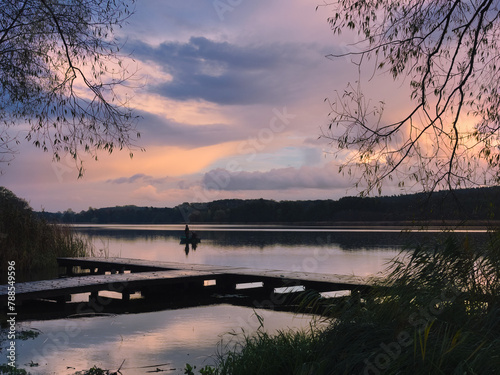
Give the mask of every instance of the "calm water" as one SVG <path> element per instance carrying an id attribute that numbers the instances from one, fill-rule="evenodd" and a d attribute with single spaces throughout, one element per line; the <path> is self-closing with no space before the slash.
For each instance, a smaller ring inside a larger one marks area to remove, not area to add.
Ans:
<path id="1" fill-rule="evenodd" d="M 79 231 L 90 237 L 95 245 L 97 253 L 124 257 L 198 264 L 222 265 L 265 269 L 288 270 L 309 272 L 365 275 L 374 274 L 385 270 L 387 261 L 393 258 L 408 243 L 415 240 L 414 236 L 397 230 L 376 231 L 362 230 L 352 230 L 348 231 L 322 227 L 314 228 L 267 226 L 190 226 L 191 230 L 196 232 L 202 241 L 195 250 L 181 245 L 179 239 L 183 235 L 184 225 L 133 226 L 111 226 L 78 227 Z"/>
<path id="2" fill-rule="evenodd" d="M 95 366 L 116 371 L 125 358 L 121 371 L 123 375 L 147 374 L 159 368 L 166 374 L 183 374 L 186 362 L 199 367 L 211 363 L 219 345 L 235 339 L 229 332 L 253 332 L 260 326 L 256 313 L 264 318 L 264 329 L 271 331 L 288 328 L 307 328 L 314 317 L 225 305 L 199 307 L 138 314 L 111 315 L 102 317 L 23 322 L 18 324 L 18 329 L 34 329 L 42 332 L 37 339 L 18 342 L 17 362 L 33 374 L 71 374 Z M 268 226 L 192 226 L 191 230 L 196 231 L 201 240 L 196 249 L 179 244 L 184 227 L 180 225 L 138 226 L 107 226 L 77 227 L 78 231 L 91 239 L 97 252 L 103 255 L 198 264 L 223 265 L 255 268 L 325 273 L 352 274 L 363 276 L 385 272 L 388 262 L 408 245 L 417 243 L 439 235 L 435 233 L 402 233 L 398 230 L 351 230 L 322 227 L 311 228 Z M 39 363 L 37 367 L 27 366 L 31 362 Z"/>

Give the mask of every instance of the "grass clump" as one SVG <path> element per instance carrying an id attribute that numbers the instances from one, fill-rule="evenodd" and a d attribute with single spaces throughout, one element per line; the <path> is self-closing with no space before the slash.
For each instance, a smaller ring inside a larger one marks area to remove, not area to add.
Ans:
<path id="1" fill-rule="evenodd" d="M 452 235 L 444 242 L 420 247 L 394 260 L 387 280 L 361 299 L 356 294 L 344 300 L 333 309 L 327 328 L 314 328 L 309 332 L 282 332 L 271 336 L 262 332 L 246 338 L 241 346 L 219 355 L 216 374 L 371 374 L 498 374 L 500 362 L 500 235 L 492 234 L 490 244 L 483 249 L 474 248 L 467 239 L 459 239 Z M 308 295 L 308 304 L 325 307 L 320 296 Z"/>
<path id="2" fill-rule="evenodd" d="M 40 272 L 57 274 L 57 267 L 56 258 L 62 256 L 86 256 L 90 243 L 75 233 L 67 226 L 52 224 L 36 215 L 26 201 L 17 197 L 14 193 L 4 187 L 0 187 L 0 269 L 2 276 L 1 283 L 6 283 L 5 278 L 7 274 L 6 269 L 8 262 L 15 261 L 16 277 L 18 281 Z"/>
<path id="3" fill-rule="evenodd" d="M 254 336 L 246 335 L 243 341 L 221 356 L 215 373 L 220 374 L 229 374 L 252 375 L 258 374 L 267 375 L 280 375 L 307 374 L 318 366 L 320 358 L 317 351 L 321 338 L 316 334 L 314 329 L 308 331 L 300 330 L 278 331 L 276 334 L 272 335 L 260 330 Z"/>

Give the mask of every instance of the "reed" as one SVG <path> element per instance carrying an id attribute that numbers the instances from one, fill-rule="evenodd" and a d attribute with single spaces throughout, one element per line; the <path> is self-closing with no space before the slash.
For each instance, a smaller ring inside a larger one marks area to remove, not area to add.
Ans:
<path id="1" fill-rule="evenodd" d="M 470 243 L 468 239 L 459 239 L 451 234 L 445 242 L 427 244 L 405 253 L 392 261 L 388 278 L 370 293 L 361 297 L 357 294 L 330 305 L 335 307 L 324 309 L 328 303 L 316 293 L 305 293 L 302 307 L 316 308 L 323 313 L 329 314 L 329 323 L 326 328 L 313 327 L 310 332 L 281 332 L 272 336 L 259 332 L 253 336 L 244 338 L 242 345 L 219 355 L 216 374 L 371 374 L 482 374 L 497 373 L 500 365 L 500 234 L 492 233 L 488 246 L 480 248 Z"/>
<path id="2" fill-rule="evenodd" d="M 276 375 L 307 374 L 318 367 L 320 359 L 318 350 L 320 338 L 316 333 L 316 329 L 312 328 L 308 330 L 283 330 L 271 335 L 259 329 L 255 335 L 244 335 L 243 340 L 232 345 L 230 349 L 226 346 L 224 351 L 219 354 L 216 374 L 230 374 L 253 375 L 257 374 L 268 375 Z"/>
<path id="3" fill-rule="evenodd" d="M 90 242 L 72 231 L 70 227 L 62 225 L 50 223 L 35 214 L 27 202 L 19 198 L 7 189 L 0 187 L 0 270 L 5 271 L 9 262 L 14 261 L 16 269 L 16 280 L 19 281 L 36 278 L 50 277 L 58 274 L 56 258 L 62 256 L 70 256 L 74 257 L 87 255 L 93 250 Z M 2 272 L 2 278 L 6 277 L 6 272 Z M 3 278 L 2 283 L 7 282 Z"/>

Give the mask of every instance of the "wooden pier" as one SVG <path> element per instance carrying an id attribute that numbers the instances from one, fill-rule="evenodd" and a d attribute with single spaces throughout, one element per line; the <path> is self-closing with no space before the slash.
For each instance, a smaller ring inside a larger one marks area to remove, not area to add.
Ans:
<path id="1" fill-rule="evenodd" d="M 29 301 L 57 302 L 57 307 L 70 301 L 73 294 L 89 293 L 88 302 L 98 300 L 100 292 L 114 292 L 121 301 L 129 301 L 131 295 L 140 293 L 140 297 L 160 299 L 175 298 L 180 295 L 185 296 L 216 293 L 223 294 L 244 294 L 248 291 L 256 291 L 272 299 L 273 295 L 286 292 L 278 288 L 295 288 L 300 287 L 304 290 L 315 290 L 319 292 L 348 290 L 362 292 L 368 290 L 375 279 L 354 276 L 273 270 L 249 269 L 251 268 L 201 265 L 119 258 L 107 258 L 87 257 L 85 258 L 58 258 L 59 267 L 65 268 L 64 276 L 58 279 L 19 283 L 15 284 L 17 306 Z M 4 309 L 7 303 L 8 285 L 0 285 L 0 306 Z"/>

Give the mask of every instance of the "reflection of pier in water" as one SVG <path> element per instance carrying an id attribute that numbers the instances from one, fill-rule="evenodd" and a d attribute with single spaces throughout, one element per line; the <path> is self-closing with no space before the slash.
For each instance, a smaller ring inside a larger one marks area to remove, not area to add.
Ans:
<path id="1" fill-rule="evenodd" d="M 286 309 L 284 296 L 302 290 L 314 290 L 318 292 L 343 291 L 367 292 L 374 279 L 354 276 L 254 269 L 235 267 L 200 265 L 118 258 L 88 258 L 58 258 L 59 265 L 66 268 L 65 278 L 22 283 L 16 284 L 16 304 L 21 306 L 16 310 L 26 318 L 33 317 L 40 318 L 41 311 L 47 311 L 57 315 L 79 314 L 152 310 L 162 308 L 172 308 L 225 302 L 271 308 Z M 6 307 L 8 289 L 7 285 L 1 285 L 0 290 L 0 305 Z M 89 293 L 88 301 L 83 302 L 71 302 L 72 295 Z"/>

